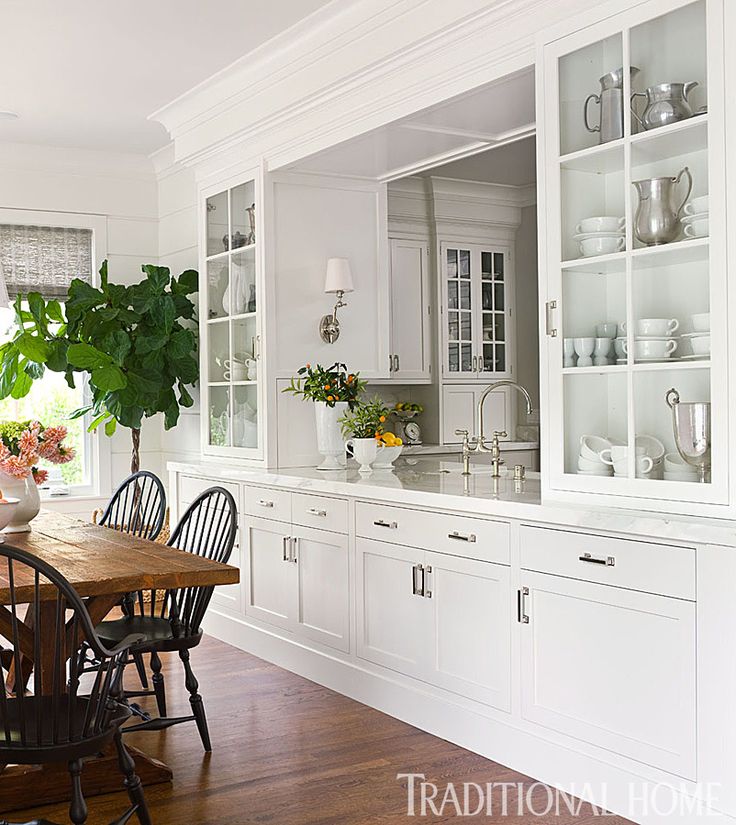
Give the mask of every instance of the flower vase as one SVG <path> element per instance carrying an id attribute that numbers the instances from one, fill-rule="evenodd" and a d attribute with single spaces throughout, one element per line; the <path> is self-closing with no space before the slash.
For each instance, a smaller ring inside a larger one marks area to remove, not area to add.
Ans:
<path id="1" fill-rule="evenodd" d="M 345 448 L 340 426 L 339 420 L 346 412 L 348 408 L 348 402 L 336 402 L 332 408 L 324 402 L 314 402 L 317 437 L 317 449 L 324 459 L 317 469 L 322 470 L 341 470 L 345 468 Z"/>
<path id="2" fill-rule="evenodd" d="M 26 478 L 18 478 L 0 472 L 0 489 L 6 498 L 18 498 L 19 502 L 8 525 L 4 529 L 5 533 L 18 533 L 31 531 L 30 521 L 37 516 L 40 510 L 40 496 L 37 486 L 31 474 Z"/>

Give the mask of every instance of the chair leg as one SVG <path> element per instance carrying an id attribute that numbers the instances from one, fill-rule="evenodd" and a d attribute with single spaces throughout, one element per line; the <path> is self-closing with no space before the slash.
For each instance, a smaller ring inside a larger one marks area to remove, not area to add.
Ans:
<path id="1" fill-rule="evenodd" d="M 70 820 L 75 825 L 83 825 L 86 823 L 88 812 L 87 806 L 82 792 L 81 779 L 82 761 L 80 759 L 70 761 L 68 767 L 71 778 L 72 792 L 72 796 L 69 811 Z"/>
<path id="2" fill-rule="evenodd" d="M 132 653 L 133 661 L 137 670 L 138 676 L 142 686 L 145 690 L 149 687 L 145 664 L 142 653 Z"/>
<path id="3" fill-rule="evenodd" d="M 150 815 L 145 798 L 143 787 L 140 779 L 135 772 L 135 763 L 123 743 L 121 731 L 118 729 L 115 736 L 115 741 L 118 757 L 118 761 L 121 772 L 125 777 L 124 782 L 131 804 L 135 807 L 138 818 L 141 825 L 152 825 Z"/>
<path id="4" fill-rule="evenodd" d="M 152 676 L 153 688 L 155 693 L 159 714 L 162 718 L 167 716 L 166 700 L 164 678 L 161 672 L 162 666 L 161 659 L 155 650 L 151 652 L 150 663 L 153 674 Z"/>
<path id="5" fill-rule="evenodd" d="M 184 666 L 185 672 L 185 685 L 190 694 L 190 702 L 195 720 L 205 751 L 208 752 L 212 750 L 203 700 L 198 691 L 199 685 L 190 665 L 190 654 L 188 649 L 181 649 L 179 654 Z"/>

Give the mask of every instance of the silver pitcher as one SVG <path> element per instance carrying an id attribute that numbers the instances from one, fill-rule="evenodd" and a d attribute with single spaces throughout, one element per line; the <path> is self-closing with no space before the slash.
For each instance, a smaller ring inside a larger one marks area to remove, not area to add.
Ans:
<path id="1" fill-rule="evenodd" d="M 599 80 L 602 89 L 599 94 L 590 94 L 585 100 L 583 113 L 585 128 L 590 132 L 599 132 L 599 144 L 601 144 L 624 137 L 624 127 L 623 81 L 624 73 L 623 67 L 602 76 Z M 588 116 L 589 112 L 588 107 L 593 100 L 600 108 L 598 125 L 591 126 Z M 639 72 L 638 68 L 631 66 L 630 73 L 632 78 Z"/>
<path id="2" fill-rule="evenodd" d="M 666 392 L 666 401 L 672 412 L 674 436 L 676 446 L 680 455 L 685 462 L 698 470 L 700 482 L 704 483 L 708 481 L 711 464 L 711 403 L 705 402 L 681 403 L 679 393 L 674 387 Z"/>
<path id="3" fill-rule="evenodd" d="M 684 83 L 661 83 L 647 88 L 645 93 L 635 92 L 631 97 L 631 111 L 636 121 L 643 130 L 650 130 L 693 117 L 693 111 L 688 99 L 688 95 L 698 84 L 697 80 Z M 644 98 L 647 102 L 641 117 L 637 114 L 634 106 L 636 97 Z"/>
<path id="4" fill-rule="evenodd" d="M 691 194 L 693 183 L 692 176 L 688 167 L 684 167 L 676 177 L 660 177 L 635 181 L 632 185 L 636 188 L 639 200 L 634 221 L 634 232 L 637 239 L 648 246 L 673 242 L 677 237 L 681 229 L 680 218 L 684 207 Z M 684 175 L 688 182 L 687 190 L 679 206 L 675 205 L 676 187 Z"/>

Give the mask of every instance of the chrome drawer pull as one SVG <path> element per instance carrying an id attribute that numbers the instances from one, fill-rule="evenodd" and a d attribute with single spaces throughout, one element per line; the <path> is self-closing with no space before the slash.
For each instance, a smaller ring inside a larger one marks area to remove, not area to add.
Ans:
<path id="1" fill-rule="evenodd" d="M 260 499 L 258 502 L 259 505 L 263 507 L 269 508 L 273 508 L 274 506 L 274 502 L 270 500 Z"/>
<path id="2" fill-rule="evenodd" d="M 290 549 L 291 545 L 291 537 L 285 536 L 282 538 L 283 544 L 283 561 L 287 562 L 291 561 L 291 553 Z"/>
<path id="3" fill-rule="evenodd" d="M 423 596 L 424 594 L 424 570 L 422 564 L 416 564 L 412 566 L 412 595 Z M 419 582 L 419 577 L 421 573 L 421 585 Z"/>
<path id="4" fill-rule="evenodd" d="M 398 525 L 396 521 L 388 522 L 382 520 L 378 520 L 373 522 L 374 526 L 386 528 L 391 529 L 397 529 Z"/>
<path id="5" fill-rule="evenodd" d="M 524 624 L 529 624 L 530 621 L 529 616 L 526 612 L 526 607 L 525 603 L 526 597 L 528 597 L 530 592 L 528 587 L 521 587 L 517 592 L 517 622 Z"/>
<path id="6" fill-rule="evenodd" d="M 327 511 L 323 509 L 315 508 L 308 508 L 306 513 L 316 516 L 323 517 L 327 517 Z"/>
<path id="7" fill-rule="evenodd" d="M 593 557 L 590 553 L 586 553 L 578 558 L 580 562 L 595 564 L 599 565 L 613 567 L 615 566 L 615 557 L 611 556 L 608 556 L 604 558 L 599 558 Z"/>
<path id="8" fill-rule="evenodd" d="M 427 577 L 432 573 L 432 565 L 428 565 L 424 568 L 422 578 L 422 595 L 427 598 L 432 598 L 432 592 L 429 588 L 430 583 Z"/>
<path id="9" fill-rule="evenodd" d="M 465 535 L 460 533 L 456 531 L 452 531 L 454 532 L 448 534 L 448 538 L 454 540 L 458 540 L 473 543 L 475 543 L 477 539 L 475 534 L 469 534 Z"/>

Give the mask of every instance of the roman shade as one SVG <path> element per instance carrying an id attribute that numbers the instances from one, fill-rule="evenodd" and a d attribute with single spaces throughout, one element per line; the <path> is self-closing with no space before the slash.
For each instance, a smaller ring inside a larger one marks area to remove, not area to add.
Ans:
<path id="1" fill-rule="evenodd" d="M 39 292 L 47 299 L 63 299 L 73 278 L 78 278 L 91 283 L 93 270 L 92 230 L 78 228 L 9 224 L 0 224 L 0 269 L 3 273 L 11 300 L 18 294 L 26 294 L 31 291 Z"/>

